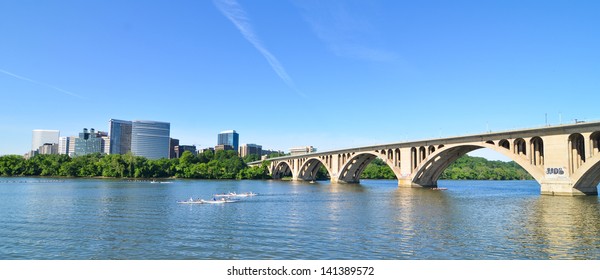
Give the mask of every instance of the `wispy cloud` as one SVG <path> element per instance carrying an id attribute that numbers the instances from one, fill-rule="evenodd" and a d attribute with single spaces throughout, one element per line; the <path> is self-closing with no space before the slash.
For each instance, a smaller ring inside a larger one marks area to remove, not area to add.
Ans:
<path id="1" fill-rule="evenodd" d="M 22 80 L 36 84 L 49 88 L 53 89 L 71 96 L 79 98 L 83 98 L 79 95 L 74 93 L 60 88 L 52 85 L 41 82 L 25 77 L 18 75 L 2 69 L 0 69 L 0 73 L 2 73 L 13 77 Z"/>
<path id="2" fill-rule="evenodd" d="M 348 57 L 361 60 L 380 62 L 395 61 L 399 56 L 394 52 L 373 46 L 378 40 L 377 32 L 370 22 L 363 17 L 353 14 L 344 4 L 339 2 L 319 1 L 310 1 L 305 0 L 293 2 L 303 10 L 303 16 L 306 21 L 311 27 L 319 39 L 324 42 L 328 49 L 336 55 L 342 57 Z M 359 5 L 365 5 L 365 1 L 359 1 Z"/>
<path id="3" fill-rule="evenodd" d="M 241 33 L 247 41 L 251 43 L 264 57 L 279 77 L 292 89 L 301 96 L 306 97 L 302 92 L 298 90 L 290 76 L 287 73 L 282 65 L 278 60 L 262 43 L 257 36 L 253 29 L 249 19 L 244 9 L 234 0 L 214 0 L 215 5 L 221 12 L 221 13 L 231 21 Z"/>

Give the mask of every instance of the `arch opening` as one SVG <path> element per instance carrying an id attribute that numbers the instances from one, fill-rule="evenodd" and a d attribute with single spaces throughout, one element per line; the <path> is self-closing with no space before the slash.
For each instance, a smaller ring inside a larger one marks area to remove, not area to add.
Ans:
<path id="1" fill-rule="evenodd" d="M 534 179 L 539 182 L 539 178 L 542 178 L 542 175 L 536 167 L 529 164 L 528 160 L 517 157 L 508 150 L 496 148 L 491 148 L 488 146 L 476 144 L 477 145 L 468 145 L 451 147 L 437 153 L 427 161 L 418 166 L 420 169 L 417 174 L 413 179 L 412 183 L 426 187 L 436 187 L 438 180 L 446 170 L 455 162 L 466 154 L 473 151 L 484 148 L 510 157 L 516 164 L 514 171 L 508 172 L 494 168 L 478 169 L 474 167 L 467 166 L 466 170 L 458 169 L 447 173 L 452 174 L 458 174 L 452 172 L 464 172 L 464 177 L 460 176 L 445 179 L 454 179 L 458 180 L 462 179 L 489 180 L 522 179 Z"/>
<path id="2" fill-rule="evenodd" d="M 426 157 L 427 156 L 425 147 L 421 146 L 419 149 L 419 151 L 418 162 L 421 163 Z"/>
<path id="3" fill-rule="evenodd" d="M 288 163 L 286 162 L 281 162 L 277 164 L 272 173 L 272 178 L 275 179 L 281 179 L 287 177 L 291 177 L 293 176 L 292 171 Z"/>
<path id="4" fill-rule="evenodd" d="M 360 154 L 349 160 L 348 164 L 344 166 L 340 172 L 340 175 L 337 182 L 350 183 L 358 183 L 360 179 L 360 176 L 370 162 L 374 160 L 378 156 L 367 153 L 363 153 L 365 154 Z"/>
<path id="5" fill-rule="evenodd" d="M 543 140 L 539 137 L 535 136 L 537 137 L 533 137 L 530 141 L 531 159 L 531 164 L 538 166 L 543 166 L 544 164 L 544 147 Z"/>
<path id="6" fill-rule="evenodd" d="M 429 146 L 428 151 L 428 155 L 429 155 L 435 152 L 436 149 L 435 146 L 431 145 L 433 146 Z"/>
<path id="7" fill-rule="evenodd" d="M 499 147 L 502 147 L 506 149 L 510 150 L 510 142 L 508 140 L 504 139 L 503 139 L 498 142 Z"/>
<path id="8" fill-rule="evenodd" d="M 578 133 L 574 133 L 569 136 L 568 140 L 569 144 L 568 143 L 569 151 L 569 161 L 571 172 L 573 172 L 579 168 L 585 161 L 585 154 L 584 137 Z"/>
<path id="9" fill-rule="evenodd" d="M 417 159 L 417 151 L 415 147 L 412 147 L 411 150 L 411 172 L 413 172 L 417 167 L 418 160 Z"/>
<path id="10" fill-rule="evenodd" d="M 592 133 L 590 136 L 591 146 L 590 144 L 591 150 L 591 155 L 594 156 L 598 154 L 600 154 L 600 131 L 599 131 Z"/>
<path id="11" fill-rule="evenodd" d="M 330 173 L 327 167 L 320 159 L 313 158 L 306 161 L 301 167 L 298 177 L 299 180 L 312 181 L 322 179 L 326 179 L 330 178 Z"/>
<path id="12" fill-rule="evenodd" d="M 526 148 L 526 143 L 524 139 L 522 138 L 518 138 L 514 140 L 514 153 L 518 155 L 525 156 L 527 155 Z"/>

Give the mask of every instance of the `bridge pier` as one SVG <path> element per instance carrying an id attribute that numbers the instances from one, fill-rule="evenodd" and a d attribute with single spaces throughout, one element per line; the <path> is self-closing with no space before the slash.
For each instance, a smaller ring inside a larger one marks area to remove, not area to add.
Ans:
<path id="1" fill-rule="evenodd" d="M 413 180 L 409 178 L 401 178 L 403 179 L 398 179 L 398 187 L 403 188 L 422 187 L 435 187 L 438 185 L 425 186 L 417 184 L 411 181 Z"/>
<path id="2" fill-rule="evenodd" d="M 597 187 L 574 188 L 572 183 L 568 180 L 546 180 L 541 182 L 541 194 L 544 195 L 567 196 L 577 196 L 594 195 L 598 195 Z"/>

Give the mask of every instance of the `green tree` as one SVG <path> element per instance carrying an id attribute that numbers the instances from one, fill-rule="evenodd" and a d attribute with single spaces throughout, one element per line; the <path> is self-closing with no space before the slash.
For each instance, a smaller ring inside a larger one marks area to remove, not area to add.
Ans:
<path id="1" fill-rule="evenodd" d="M 0 176 L 18 176 L 22 175 L 25 170 L 25 160 L 22 156 L 14 155 L 8 155 L 4 156 L 0 156 Z"/>

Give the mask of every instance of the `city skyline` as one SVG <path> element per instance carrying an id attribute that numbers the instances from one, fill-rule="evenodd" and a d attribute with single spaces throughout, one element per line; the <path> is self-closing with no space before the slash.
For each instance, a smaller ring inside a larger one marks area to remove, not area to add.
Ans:
<path id="1" fill-rule="evenodd" d="M 0 154 L 23 154 L 29 150 L 31 131 L 40 128 L 61 130 L 61 136 L 74 136 L 85 126 L 107 131 L 107 119 L 159 119 L 172 123 L 171 135 L 199 149 L 214 146 L 214 135 L 223 129 L 234 128 L 241 134 L 240 143 L 257 143 L 268 149 L 287 151 L 291 147 L 312 145 L 322 151 L 353 147 L 541 126 L 600 119 L 595 106 L 600 86 L 596 81 L 600 73 L 600 41 L 597 28 L 600 20 L 595 14 L 600 4 L 594 1 L 580 1 L 575 3 L 520 1 L 485 2 L 473 1 L 413 3 L 400 1 L 337 2 L 299 1 L 254 2 L 250 1 L 182 1 L 176 5 L 163 1 L 140 4 L 132 2 L 75 3 L 64 1 L 30 4 L 17 1 L 0 4 L 0 34 L 3 38 L 0 50 L 6 57 L 0 64 L 0 95 L 5 105 L 0 113 L 0 129 L 4 138 L 0 147 Z"/>

